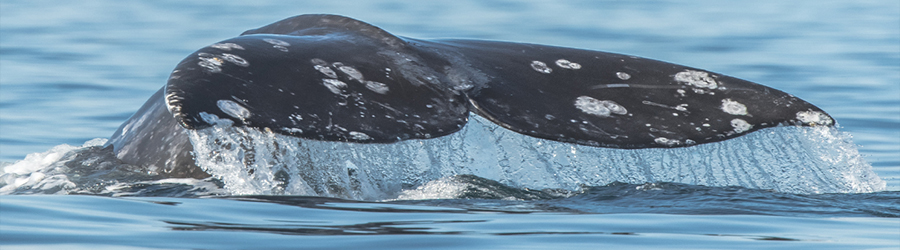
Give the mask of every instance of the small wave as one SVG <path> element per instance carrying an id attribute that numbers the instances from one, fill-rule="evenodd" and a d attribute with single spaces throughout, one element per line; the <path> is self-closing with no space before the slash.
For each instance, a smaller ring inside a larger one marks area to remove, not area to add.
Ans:
<path id="1" fill-rule="evenodd" d="M 548 199 L 568 197 L 578 193 L 562 189 L 546 189 L 542 190 L 520 189 L 504 185 L 496 181 L 491 180 L 472 175 L 456 175 L 428 182 L 413 189 L 403 190 L 395 200 L 420 200 L 443 199 L 485 199 L 508 200 L 525 200 Z"/>

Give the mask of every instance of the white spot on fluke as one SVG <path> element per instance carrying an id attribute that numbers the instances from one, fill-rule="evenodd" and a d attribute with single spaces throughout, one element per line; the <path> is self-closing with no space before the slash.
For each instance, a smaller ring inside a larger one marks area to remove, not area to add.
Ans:
<path id="1" fill-rule="evenodd" d="M 627 110 L 622 106 L 612 101 L 606 100 L 598 100 L 594 98 L 587 96 L 580 96 L 576 98 L 574 106 L 580 110 L 585 113 L 602 117 L 608 117 L 612 114 L 622 115 L 627 114 Z"/>
<path id="2" fill-rule="evenodd" d="M 310 60 L 311 63 L 315 65 L 319 65 L 326 66 L 328 63 L 325 61 L 319 58 L 314 58 Z"/>
<path id="3" fill-rule="evenodd" d="M 548 74 L 552 72 L 552 69 L 547 66 L 546 63 L 539 61 L 532 61 L 532 63 L 530 65 L 534 70 L 541 73 Z"/>
<path id="4" fill-rule="evenodd" d="M 630 74 L 623 72 L 616 72 L 616 76 L 620 79 L 623 80 L 627 80 L 631 78 Z"/>
<path id="5" fill-rule="evenodd" d="M 244 107 L 237 103 L 233 101 L 229 100 L 218 100 L 217 105 L 219 109 L 228 115 L 234 118 L 245 120 L 252 116 L 252 113 Z"/>
<path id="6" fill-rule="evenodd" d="M 581 68 L 581 65 L 577 63 L 569 61 L 565 59 L 560 59 L 555 62 L 557 66 L 558 66 L 564 69 L 569 69 L 576 70 Z M 533 63 L 532 66 L 534 65 Z"/>
<path id="7" fill-rule="evenodd" d="M 337 76 L 336 72 L 329 67 L 321 65 L 314 65 L 314 69 L 316 69 L 316 70 L 330 78 L 337 78 Z"/>
<path id="8" fill-rule="evenodd" d="M 322 79 L 323 81 L 323 85 L 329 89 L 332 93 L 337 94 L 341 94 L 342 90 L 342 89 L 347 87 L 347 84 L 339 80 L 335 79 Z"/>
<path id="9" fill-rule="evenodd" d="M 370 81 L 365 81 L 365 87 L 370 90 L 377 93 L 381 94 L 385 94 L 389 91 L 389 87 L 385 84 L 380 82 Z"/>
<path id="10" fill-rule="evenodd" d="M 223 53 L 221 56 L 223 60 L 230 62 L 236 65 L 244 67 L 248 67 L 249 66 L 249 62 L 239 56 L 227 53 Z"/>
<path id="11" fill-rule="evenodd" d="M 202 53 L 198 53 L 198 60 L 199 58 L 198 66 L 202 67 L 208 72 L 212 73 L 216 73 L 221 72 L 221 67 L 224 62 L 223 60 L 219 58 L 214 55 L 208 53 L 204 53 L 200 52 Z"/>
<path id="12" fill-rule="evenodd" d="M 823 113 L 818 111 L 801 111 L 796 113 L 796 119 L 808 125 L 831 125 L 833 122 L 833 120 Z"/>
<path id="13" fill-rule="evenodd" d="M 233 43 L 218 43 L 208 46 L 210 47 L 226 51 L 231 51 L 232 49 L 236 49 L 243 50 L 245 49 L 241 46 L 237 44 Z"/>
<path id="14" fill-rule="evenodd" d="M 215 61 L 215 59 L 211 60 L 202 60 L 198 62 L 198 66 L 202 67 L 203 68 L 208 72 L 212 73 L 216 73 L 221 72 L 221 68 L 219 67 L 222 63 Z"/>
<path id="15" fill-rule="evenodd" d="M 295 134 L 302 134 L 303 132 L 303 130 L 298 128 L 282 127 L 284 128 L 281 128 L 282 131 Z"/>
<path id="16" fill-rule="evenodd" d="M 658 137 L 654 139 L 654 141 L 655 143 L 666 146 L 675 146 L 680 144 L 682 143 L 678 140 L 670 139 L 663 137 Z"/>
<path id="17" fill-rule="evenodd" d="M 200 60 L 197 64 L 208 72 L 213 73 L 218 73 L 222 71 L 222 67 L 225 61 L 232 63 L 239 66 L 245 67 L 249 66 L 249 62 L 239 56 L 227 53 L 223 53 L 222 55 L 216 55 L 200 52 L 202 53 L 198 53 L 198 59 Z"/>
<path id="18" fill-rule="evenodd" d="M 287 52 L 289 51 L 287 47 L 291 45 L 287 42 L 277 39 L 265 38 L 267 39 L 262 39 L 266 42 L 273 45 L 273 48 L 277 49 L 283 52 Z"/>
<path id="19" fill-rule="evenodd" d="M 734 101 L 728 98 L 722 100 L 722 103 L 721 110 L 725 112 L 726 113 L 733 115 L 747 115 L 747 111 L 746 106 L 736 101 Z"/>
<path id="20" fill-rule="evenodd" d="M 265 38 L 264 41 L 273 45 L 285 46 L 286 47 L 291 45 L 291 44 L 282 40 L 269 38 Z"/>
<path id="21" fill-rule="evenodd" d="M 733 119 L 732 121 L 731 119 L 731 124 L 734 129 L 735 134 L 736 133 L 740 133 L 745 132 L 751 129 L 754 126 L 742 119 Z"/>
<path id="22" fill-rule="evenodd" d="M 349 134 L 350 135 L 352 139 L 359 141 L 367 140 L 371 140 L 372 138 L 368 135 L 362 132 L 350 131 Z"/>
<path id="23" fill-rule="evenodd" d="M 302 121 L 303 119 L 301 115 L 299 114 L 291 114 L 293 115 L 289 116 L 289 119 L 296 123 L 298 121 Z M 299 109 L 299 107 L 298 106 L 294 106 L 295 109 Z"/>
<path id="24" fill-rule="evenodd" d="M 716 89 L 718 86 L 718 84 L 713 77 L 712 77 L 706 72 L 690 70 L 686 70 L 678 73 L 674 76 L 674 80 L 685 84 L 701 88 Z"/>
<path id="25" fill-rule="evenodd" d="M 344 65 L 340 62 L 336 62 L 332 65 L 352 79 L 356 80 L 361 82 L 363 79 L 363 74 L 353 67 Z"/>

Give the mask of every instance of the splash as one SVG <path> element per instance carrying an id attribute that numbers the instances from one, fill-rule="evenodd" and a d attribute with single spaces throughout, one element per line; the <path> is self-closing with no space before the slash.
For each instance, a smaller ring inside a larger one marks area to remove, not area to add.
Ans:
<path id="1" fill-rule="evenodd" d="M 221 183 L 213 178 L 200 179 L 186 178 L 166 178 L 153 167 L 143 167 L 126 164 L 116 158 L 111 147 L 105 147 L 106 139 L 96 137 L 80 146 L 74 146 L 65 144 L 56 146 L 46 152 L 29 154 L 25 159 L 9 164 L 0 165 L 0 194 L 88 194 L 114 196 L 162 196 L 189 197 L 228 194 L 221 187 Z"/>
<path id="2" fill-rule="evenodd" d="M 66 173 L 68 172 L 63 165 L 61 159 L 69 153 L 80 148 L 103 145 L 107 140 L 98 138 L 89 141 L 80 147 L 66 144 L 58 145 L 47 151 L 42 153 L 31 153 L 24 159 L 2 167 L 0 174 L 0 194 L 10 194 L 20 189 L 41 190 L 42 193 L 51 194 L 65 194 L 69 189 L 73 188 L 77 185 L 70 181 Z"/>
<path id="3" fill-rule="evenodd" d="M 708 186 L 737 186 L 793 193 L 843 193 L 883 191 L 885 184 L 859 154 L 849 135 L 830 127 L 779 127 L 766 129 L 730 140 L 682 148 L 629 150 L 591 147 L 528 137 L 503 129 L 481 117 L 472 115 L 468 124 L 459 132 L 443 137 L 425 140 L 409 140 L 391 144 L 367 144 L 306 140 L 248 128 L 230 126 L 226 121 L 209 128 L 189 132 L 199 166 L 224 182 L 226 191 L 233 194 L 308 195 L 370 200 L 391 199 L 431 181 L 459 175 L 473 175 L 521 189 L 561 189 L 577 191 L 584 186 L 600 186 L 615 182 L 636 183 L 672 182 Z M 443 184 L 439 181 L 429 185 L 437 187 Z"/>

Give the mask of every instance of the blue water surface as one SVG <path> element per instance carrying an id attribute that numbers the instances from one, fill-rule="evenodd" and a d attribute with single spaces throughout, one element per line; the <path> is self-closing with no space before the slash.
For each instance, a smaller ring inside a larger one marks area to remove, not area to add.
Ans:
<path id="1" fill-rule="evenodd" d="M 604 247 L 645 249 L 900 249 L 900 50 L 900 2 L 894 0 L 872 1 L 754 1 L 750 2 L 692 1 L 513 1 L 491 0 L 419 1 L 110 1 L 34 1 L 4 0 L 0 2 L 0 155 L 1 167 L 61 144 L 79 145 L 94 138 L 107 138 L 165 83 L 175 64 L 197 49 L 290 16 L 311 13 L 341 14 L 368 22 L 397 35 L 419 38 L 469 38 L 545 44 L 635 55 L 700 68 L 760 83 L 798 96 L 830 113 L 859 147 L 859 151 L 887 184 L 887 191 L 864 194 L 789 194 L 735 187 L 707 187 L 676 184 L 617 183 L 591 188 L 573 196 L 520 199 L 475 196 L 438 200 L 363 202 L 314 197 L 244 196 L 212 197 L 109 197 L 82 195 L 0 195 L 0 248 L 63 249 L 91 248 L 242 249 L 252 248 L 377 249 L 447 248 L 452 249 L 596 249 Z"/>

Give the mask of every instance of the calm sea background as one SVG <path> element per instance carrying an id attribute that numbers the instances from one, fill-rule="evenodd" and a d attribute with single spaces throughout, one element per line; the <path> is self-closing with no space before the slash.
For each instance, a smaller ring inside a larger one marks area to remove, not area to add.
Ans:
<path id="1" fill-rule="evenodd" d="M 895 0 L 873 1 L 578 1 L 510 1 L 488 0 L 422 1 L 265 1 L 239 2 L 209 1 L 35 1 L 1 0 L 0 5 L 0 162 L 11 163 L 61 144 L 79 145 L 94 138 L 107 138 L 164 83 L 177 62 L 202 47 L 293 15 L 316 13 L 341 14 L 371 23 L 397 35 L 419 38 L 465 38 L 534 43 L 629 54 L 704 69 L 756 82 L 796 95 L 830 113 L 859 146 L 860 152 L 887 184 L 888 191 L 871 194 L 795 195 L 736 188 L 663 185 L 661 194 L 615 192 L 617 198 L 601 193 L 613 190 L 644 190 L 645 186 L 624 184 L 569 198 L 532 201 L 509 201 L 482 199 L 386 202 L 360 202 L 308 197 L 256 197 L 206 198 L 62 196 L 0 195 L 0 249 L 98 248 L 241 249 L 251 248 L 386 249 L 454 248 L 563 249 L 631 248 L 740 249 L 900 249 L 900 79 L 900 2 Z"/>

